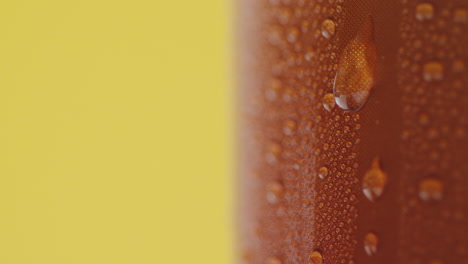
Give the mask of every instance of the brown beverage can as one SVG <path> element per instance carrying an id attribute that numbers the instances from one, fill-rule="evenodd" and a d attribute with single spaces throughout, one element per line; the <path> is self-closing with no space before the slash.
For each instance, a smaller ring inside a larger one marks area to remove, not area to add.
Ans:
<path id="1" fill-rule="evenodd" d="M 468 2 L 461 0 L 433 0 L 429 1 L 403 0 L 240 0 L 238 5 L 237 32 L 238 59 L 239 165 L 238 169 L 239 263 L 293 264 L 410 263 L 419 264 L 468 263 L 468 185 L 468 147 L 467 143 L 468 115 Z"/>

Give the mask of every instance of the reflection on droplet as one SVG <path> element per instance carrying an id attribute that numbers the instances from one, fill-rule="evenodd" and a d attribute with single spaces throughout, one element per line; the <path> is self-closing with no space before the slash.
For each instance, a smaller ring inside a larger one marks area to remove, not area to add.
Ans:
<path id="1" fill-rule="evenodd" d="M 335 99 L 333 94 L 332 93 L 328 93 L 323 97 L 322 102 L 324 107 L 327 111 L 331 111 L 334 108 L 335 104 Z"/>
<path id="2" fill-rule="evenodd" d="M 358 33 L 355 39 L 350 42 L 344 49 L 342 53 L 334 83 L 334 93 L 336 104 L 341 108 L 348 111 L 356 111 L 363 107 L 369 96 L 375 81 L 375 71 L 377 59 L 377 54 L 374 36 L 374 26 L 372 18 L 370 16 L 366 23 Z"/>
<path id="3" fill-rule="evenodd" d="M 321 32 L 324 37 L 328 39 L 329 38 L 330 38 L 334 35 L 335 31 L 335 25 L 334 21 L 330 19 L 325 19 L 322 24 L 322 28 Z"/>
<path id="4" fill-rule="evenodd" d="M 265 262 L 265 264 L 279 264 L 283 263 L 277 258 L 275 257 L 272 257 L 268 258 Z"/>
<path id="5" fill-rule="evenodd" d="M 267 187 L 267 199 L 269 203 L 274 204 L 278 203 L 283 193 L 284 189 L 282 184 L 278 182 L 274 181 L 276 182 L 270 182 Z"/>
<path id="6" fill-rule="evenodd" d="M 378 242 L 378 238 L 374 233 L 370 232 L 365 236 L 364 241 L 364 248 L 366 253 L 370 256 L 376 254 L 377 250 Z"/>
<path id="7" fill-rule="evenodd" d="M 443 197 L 443 191 L 444 187 L 443 182 L 439 180 L 434 178 L 426 178 L 421 181 L 419 185 L 419 196 L 421 200 L 426 201 L 438 201 L 442 199 Z"/>
<path id="8" fill-rule="evenodd" d="M 328 175 L 328 169 L 325 167 L 320 167 L 318 171 L 318 174 L 321 179 L 323 179 L 327 177 Z"/>
<path id="9" fill-rule="evenodd" d="M 434 16 L 434 8 L 432 4 L 428 3 L 421 3 L 416 6 L 416 17 L 419 21 L 423 21 L 432 19 Z"/>
<path id="10" fill-rule="evenodd" d="M 309 258 L 312 264 L 321 264 L 323 263 L 323 259 L 322 254 L 318 251 L 316 250 L 312 252 L 309 256 Z"/>
<path id="11" fill-rule="evenodd" d="M 381 196 L 383 192 L 387 182 L 387 177 L 385 172 L 383 172 L 380 166 L 380 162 L 377 156 L 373 161 L 370 169 L 366 173 L 363 178 L 363 184 L 362 186 L 364 195 L 371 201 L 373 201 L 377 198 Z"/>
<path id="12" fill-rule="evenodd" d="M 438 81 L 443 79 L 443 75 L 444 69 L 442 64 L 438 62 L 427 62 L 423 67 L 423 77 L 425 81 Z"/>

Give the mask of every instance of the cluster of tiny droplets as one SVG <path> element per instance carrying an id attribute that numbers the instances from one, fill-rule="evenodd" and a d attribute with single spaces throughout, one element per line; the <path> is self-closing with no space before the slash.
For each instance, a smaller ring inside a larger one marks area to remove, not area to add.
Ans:
<path id="1" fill-rule="evenodd" d="M 269 26 L 265 31 L 268 44 L 265 52 L 270 71 L 265 75 L 272 77 L 265 81 L 263 98 L 265 105 L 263 128 L 264 132 L 263 137 L 265 153 L 265 162 L 275 167 L 275 171 L 264 172 L 271 182 L 266 189 L 266 202 L 276 208 L 276 217 L 282 220 L 286 238 L 283 245 L 276 248 L 267 244 L 265 250 L 272 253 L 267 259 L 289 263 L 307 263 L 320 264 L 325 260 L 342 264 L 350 262 L 356 243 L 353 233 L 356 229 L 355 220 L 357 216 L 355 188 L 359 184 L 355 174 L 357 168 L 355 146 L 358 142 L 359 114 L 346 112 L 337 109 L 329 112 L 322 107 L 322 98 L 333 90 L 333 81 L 338 65 L 337 47 L 333 44 L 342 21 L 342 7 L 331 1 L 327 3 L 320 1 L 298 1 L 292 6 L 289 1 L 277 1 L 269 2 Z M 323 165 L 329 176 L 319 181 L 319 165 Z M 300 174 L 305 180 L 295 181 Z M 326 118 L 331 122 L 322 122 Z"/>
<path id="2" fill-rule="evenodd" d="M 400 221 L 402 244 L 398 253 L 402 261 L 409 263 L 449 263 L 450 259 L 437 259 L 441 256 L 467 260 L 467 237 L 463 233 L 463 197 L 461 172 L 454 168 L 461 167 L 462 157 L 452 156 L 452 150 L 466 138 L 467 113 L 463 113 L 463 105 L 455 102 L 468 102 L 467 93 L 463 90 L 468 82 L 464 63 L 468 44 L 463 34 L 467 33 L 468 17 L 468 10 L 454 5 L 449 1 L 441 1 L 438 6 L 428 2 L 402 0 L 403 6 L 403 18 L 400 28 L 400 36 L 404 43 L 398 52 L 399 64 L 399 85 L 402 89 L 403 115 L 402 145 L 403 171 L 401 185 L 402 190 L 400 199 L 403 209 Z M 451 206 L 441 210 L 438 206 L 450 200 Z M 416 185 L 413 179 L 419 179 Z M 440 179 L 442 171 L 444 180 Z M 447 232 L 439 232 L 435 230 L 444 230 Z"/>

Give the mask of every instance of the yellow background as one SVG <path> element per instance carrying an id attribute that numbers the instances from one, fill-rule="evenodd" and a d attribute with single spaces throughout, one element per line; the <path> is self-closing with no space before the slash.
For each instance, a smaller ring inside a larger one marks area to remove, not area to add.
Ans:
<path id="1" fill-rule="evenodd" d="M 0 264 L 30 263 L 34 264 L 105 263 L 230 263 L 232 258 L 231 201 L 231 135 L 232 95 L 230 71 L 230 8 L 227 0 L 82 0 L 78 1 L 50 0 L 4 1 L 0 2 Z"/>

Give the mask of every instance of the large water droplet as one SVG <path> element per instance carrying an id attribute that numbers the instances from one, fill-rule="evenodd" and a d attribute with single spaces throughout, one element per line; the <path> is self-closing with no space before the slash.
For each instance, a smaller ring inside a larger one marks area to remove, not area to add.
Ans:
<path id="1" fill-rule="evenodd" d="M 418 20 L 421 21 L 429 20 L 433 18 L 434 16 L 434 8 L 432 4 L 428 3 L 421 3 L 416 6 L 416 11 L 415 15 Z"/>
<path id="2" fill-rule="evenodd" d="M 383 172 L 380 166 L 380 162 L 377 156 L 373 161 L 371 167 L 364 176 L 363 181 L 363 192 L 366 197 L 371 201 L 373 201 L 377 198 L 381 196 L 384 190 L 385 186 L 387 182 L 387 177 L 385 172 Z"/>
<path id="3" fill-rule="evenodd" d="M 316 250 L 312 252 L 309 256 L 309 258 L 312 264 L 321 264 L 323 263 L 323 259 L 322 254 L 318 251 Z"/>
<path id="4" fill-rule="evenodd" d="M 370 232 L 365 236 L 364 241 L 364 248 L 366 253 L 370 256 L 376 254 L 377 250 L 378 242 L 378 238 L 374 233 Z"/>
<path id="5" fill-rule="evenodd" d="M 326 38 L 330 38 L 334 35 L 335 31 L 335 25 L 334 21 L 330 19 L 327 19 L 323 21 L 321 31 L 322 35 Z"/>
<path id="6" fill-rule="evenodd" d="M 266 197 L 269 203 L 274 204 L 278 203 L 283 193 L 284 189 L 282 184 L 278 182 L 275 181 L 268 184 L 267 189 L 267 197 Z"/>
<path id="7" fill-rule="evenodd" d="M 372 18 L 369 18 L 357 35 L 344 49 L 341 56 L 334 84 L 334 94 L 337 105 L 341 108 L 348 111 L 356 111 L 363 107 L 369 96 L 375 81 L 375 71 L 377 60 L 377 54 L 374 36 L 374 26 Z"/>
<path id="8" fill-rule="evenodd" d="M 419 185 L 419 196 L 421 200 L 428 201 L 437 201 L 442 199 L 443 197 L 443 191 L 444 187 L 443 183 L 439 180 L 434 178 L 426 178 L 421 181 Z"/>

